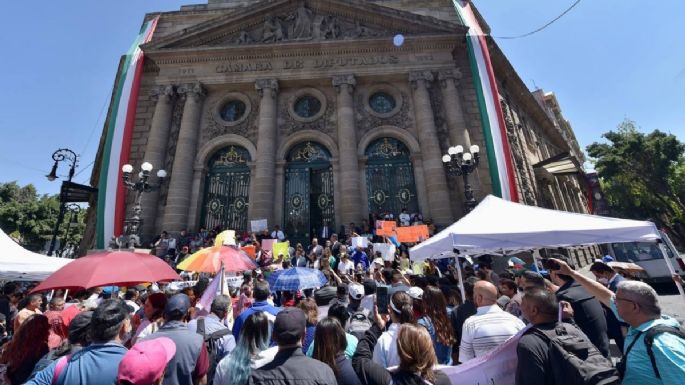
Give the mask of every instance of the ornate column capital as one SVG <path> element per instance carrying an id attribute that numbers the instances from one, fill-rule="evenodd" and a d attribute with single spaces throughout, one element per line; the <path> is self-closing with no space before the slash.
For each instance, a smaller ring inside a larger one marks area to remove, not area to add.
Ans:
<path id="1" fill-rule="evenodd" d="M 174 85 L 157 85 L 153 87 L 150 93 L 150 98 L 154 101 L 162 100 L 162 101 L 167 103 L 171 102 L 176 95 L 176 91 Z"/>
<path id="2" fill-rule="evenodd" d="M 346 74 L 344 75 L 334 75 L 332 78 L 332 83 L 338 93 L 346 87 L 340 87 L 343 85 L 348 85 L 347 90 L 351 93 L 356 85 L 356 80 L 353 74 Z"/>
<path id="3" fill-rule="evenodd" d="M 409 76 L 409 80 L 413 88 L 416 89 L 419 83 L 423 83 L 427 89 L 430 85 L 430 84 L 434 79 L 433 73 L 429 70 L 419 70 L 417 71 L 410 71 Z"/>
<path id="4" fill-rule="evenodd" d="M 275 98 L 279 90 L 278 80 L 273 78 L 266 79 L 257 79 L 255 83 L 255 88 L 258 92 L 260 96 L 263 96 L 265 90 L 269 90 L 271 97 Z"/>
<path id="5" fill-rule="evenodd" d="M 442 69 L 438 71 L 438 79 L 442 88 L 448 87 L 447 86 L 449 78 L 453 80 L 455 86 L 459 84 L 459 80 L 462 78 L 462 74 L 459 68 L 453 68 L 451 69 Z"/>
<path id="6" fill-rule="evenodd" d="M 188 83 L 180 85 L 177 90 L 178 94 L 184 97 L 192 97 L 196 102 L 202 100 L 206 94 L 206 90 L 199 81 L 194 83 Z"/>

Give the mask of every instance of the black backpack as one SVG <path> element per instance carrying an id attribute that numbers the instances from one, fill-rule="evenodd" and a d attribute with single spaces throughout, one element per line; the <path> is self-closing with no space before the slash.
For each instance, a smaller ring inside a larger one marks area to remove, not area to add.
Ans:
<path id="1" fill-rule="evenodd" d="M 222 358 L 218 353 L 221 342 L 221 338 L 231 333 L 231 330 L 227 328 L 223 328 L 210 334 L 206 334 L 205 329 L 205 319 L 200 317 L 197 321 L 197 333 L 202 335 L 208 352 L 209 369 L 207 375 L 207 384 L 209 385 L 213 384 L 213 380 L 216 370 L 217 365 Z"/>
<path id="2" fill-rule="evenodd" d="M 675 327 L 664 325 L 657 325 L 647 330 L 645 334 L 644 341 L 656 378 L 661 379 L 660 374 L 658 369 L 656 365 L 656 360 L 652 348 L 655 336 L 661 333 L 668 333 L 673 334 L 685 340 L 685 329 L 679 327 Z"/>
<path id="3" fill-rule="evenodd" d="M 359 309 L 352 313 L 348 322 L 347 332 L 361 340 L 364 336 L 367 330 L 369 330 L 373 323 L 371 320 L 369 310 L 360 306 Z"/>
<path id="4" fill-rule="evenodd" d="M 530 329 L 549 343 L 549 365 L 555 385 L 618 385 L 621 381 L 618 371 L 613 366 L 611 361 L 603 356 L 582 332 L 570 324 L 558 323 L 553 330 L 543 330 L 535 328 Z"/>

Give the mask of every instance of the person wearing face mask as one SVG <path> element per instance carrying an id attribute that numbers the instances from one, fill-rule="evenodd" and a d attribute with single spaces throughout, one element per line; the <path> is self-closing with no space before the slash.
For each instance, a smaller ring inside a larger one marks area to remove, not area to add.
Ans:
<path id="1" fill-rule="evenodd" d="M 625 280 L 625 278 L 614 271 L 610 266 L 603 262 L 594 262 L 590 268 L 590 272 L 596 277 L 597 281 L 609 288 L 612 292 L 616 293 L 619 283 Z M 623 328 L 627 329 L 627 325 L 619 321 L 612 311 L 607 307 L 602 305 L 605 311 L 605 316 L 607 324 L 607 334 L 609 339 L 614 339 L 621 352 L 623 352 L 624 344 L 624 339 Z"/>

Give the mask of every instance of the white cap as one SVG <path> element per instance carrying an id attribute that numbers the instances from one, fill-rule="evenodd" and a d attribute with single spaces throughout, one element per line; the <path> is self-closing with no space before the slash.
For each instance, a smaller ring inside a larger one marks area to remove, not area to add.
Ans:
<path id="1" fill-rule="evenodd" d="M 417 300 L 421 300 L 423 296 L 423 291 L 421 288 L 417 287 L 411 287 L 407 292 L 408 295 L 413 299 Z"/>
<path id="2" fill-rule="evenodd" d="M 373 261 L 374 264 L 384 265 L 384 262 L 382 258 L 375 258 Z"/>
<path id="3" fill-rule="evenodd" d="M 362 285 L 358 284 L 350 284 L 348 287 L 349 295 L 352 299 L 359 300 L 363 298 L 365 293 L 364 288 Z"/>

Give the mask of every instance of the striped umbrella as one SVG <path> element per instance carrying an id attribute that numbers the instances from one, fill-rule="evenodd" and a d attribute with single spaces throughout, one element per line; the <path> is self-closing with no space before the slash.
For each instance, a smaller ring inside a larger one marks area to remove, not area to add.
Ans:
<path id="1" fill-rule="evenodd" d="M 301 267 L 293 267 L 288 269 L 273 272 L 267 279 L 270 285 L 271 290 L 276 291 L 294 291 L 312 288 L 316 288 L 324 286 L 327 282 L 327 279 L 321 271 L 316 269 Z"/>
<path id="2" fill-rule="evenodd" d="M 235 247 L 229 246 L 214 246 L 202 249 L 189 256 L 176 266 L 178 269 L 187 271 L 217 273 L 223 263 L 225 272 L 235 272 L 256 269 L 257 265 L 245 252 Z"/>

